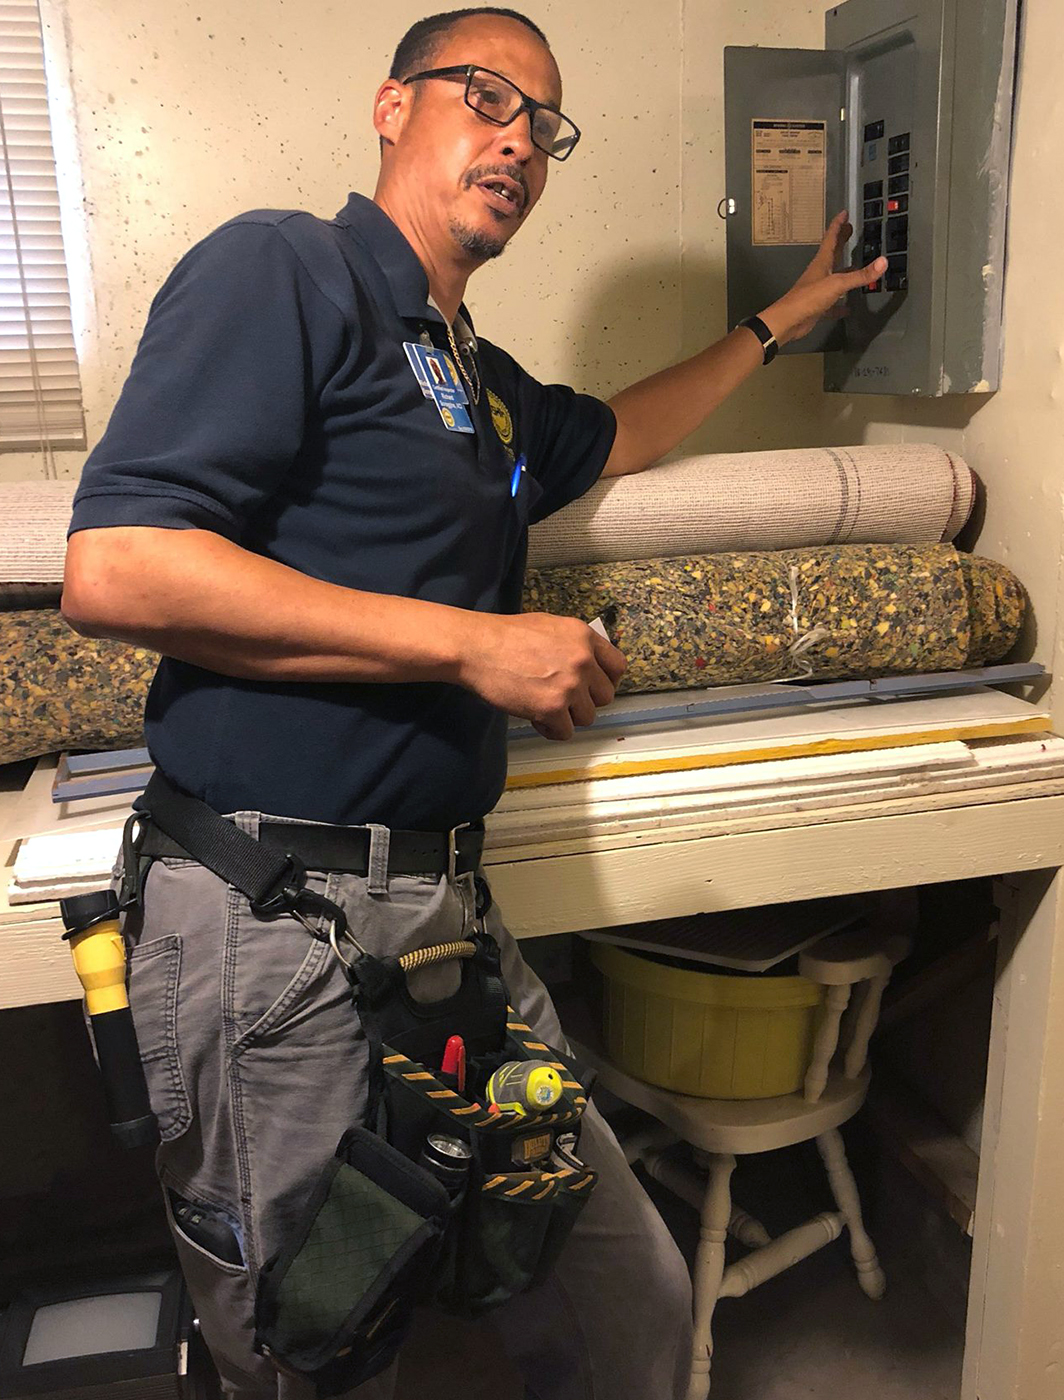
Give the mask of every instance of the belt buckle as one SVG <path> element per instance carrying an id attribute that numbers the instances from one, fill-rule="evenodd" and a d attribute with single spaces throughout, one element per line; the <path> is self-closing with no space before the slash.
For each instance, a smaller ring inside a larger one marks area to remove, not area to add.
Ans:
<path id="1" fill-rule="evenodd" d="M 459 824 L 448 831 L 448 857 L 447 876 L 449 883 L 454 884 L 456 877 L 457 855 L 457 835 L 460 831 L 470 829 L 471 823 L 467 822 Z"/>

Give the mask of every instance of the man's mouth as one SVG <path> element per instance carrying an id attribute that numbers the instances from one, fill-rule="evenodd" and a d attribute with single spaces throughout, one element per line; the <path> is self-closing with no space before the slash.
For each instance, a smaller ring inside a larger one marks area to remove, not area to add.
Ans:
<path id="1" fill-rule="evenodd" d="M 521 184 L 505 176 L 494 175 L 477 182 L 477 187 L 484 192 L 492 209 L 507 214 L 518 214 L 523 210 L 525 202 L 525 194 Z"/>

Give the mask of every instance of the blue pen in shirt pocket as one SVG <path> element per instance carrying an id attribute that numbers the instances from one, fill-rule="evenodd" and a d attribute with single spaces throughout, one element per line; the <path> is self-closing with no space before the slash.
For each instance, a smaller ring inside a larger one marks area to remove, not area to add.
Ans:
<path id="1" fill-rule="evenodd" d="M 526 455 L 522 453 L 516 459 L 512 473 L 510 483 L 511 498 L 516 498 L 520 487 L 521 477 L 522 473 L 526 470 L 527 462 Z"/>

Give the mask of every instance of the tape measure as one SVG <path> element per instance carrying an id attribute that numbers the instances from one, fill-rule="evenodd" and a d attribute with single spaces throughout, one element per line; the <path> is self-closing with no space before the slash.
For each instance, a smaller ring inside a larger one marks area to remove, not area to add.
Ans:
<path id="1" fill-rule="evenodd" d="M 563 1091 L 561 1076 L 552 1066 L 541 1060 L 508 1061 L 491 1075 L 486 1086 L 486 1095 L 490 1104 L 495 1105 L 499 1111 L 512 1113 L 522 1116 L 549 1111 L 561 1099 Z"/>

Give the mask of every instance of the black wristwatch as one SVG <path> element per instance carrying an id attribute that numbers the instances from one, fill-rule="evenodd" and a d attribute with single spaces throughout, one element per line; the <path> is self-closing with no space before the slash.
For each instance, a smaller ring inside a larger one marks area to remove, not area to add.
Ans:
<path id="1" fill-rule="evenodd" d="M 757 337 L 763 347 L 763 364 L 768 365 L 775 357 L 779 350 L 779 346 L 776 338 L 764 321 L 758 315 L 752 315 L 739 322 L 737 326 L 749 328 Z"/>

